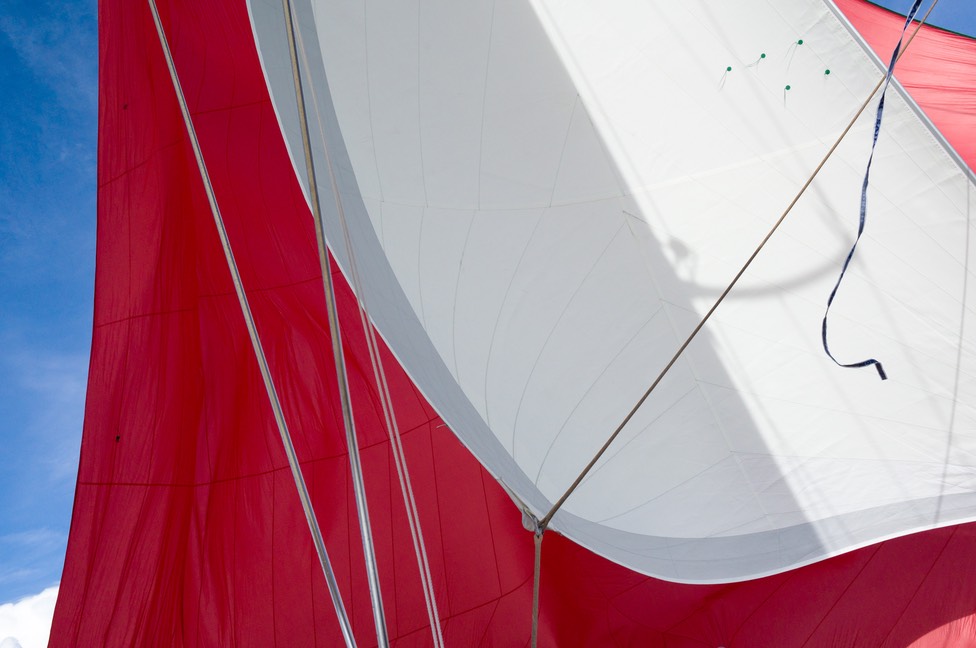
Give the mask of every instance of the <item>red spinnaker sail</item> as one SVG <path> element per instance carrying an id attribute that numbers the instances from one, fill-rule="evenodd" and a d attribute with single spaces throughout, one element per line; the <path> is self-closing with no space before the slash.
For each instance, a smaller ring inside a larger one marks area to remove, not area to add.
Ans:
<path id="1" fill-rule="evenodd" d="M 82 452 L 68 552 L 51 637 L 51 646 L 335 646 L 342 641 L 244 325 L 147 4 L 100 0 L 100 56 L 98 249 L 94 333 Z M 161 1 L 161 13 L 224 218 L 358 641 L 371 646 L 375 637 L 337 396 L 312 220 L 290 162 L 264 82 L 244 3 L 225 0 Z M 976 525 L 964 525 L 891 540 L 784 574 L 728 585 L 681 585 L 646 577 L 609 562 L 552 533 L 547 535 L 542 571 L 540 644 L 547 646 L 838 646 L 976 646 Z M 508 495 L 460 444 L 388 354 L 385 359 L 425 535 L 447 646 L 504 646 L 529 643 L 534 545 Z M 390 637 L 398 646 L 429 645 L 432 636 L 354 297 L 338 272 L 339 304 Z M 896 74 L 969 164 L 975 166 L 976 44 L 970 39 L 927 28 Z M 898 17 L 858 0 L 838 3 L 873 46 L 884 52 L 900 27 Z"/>

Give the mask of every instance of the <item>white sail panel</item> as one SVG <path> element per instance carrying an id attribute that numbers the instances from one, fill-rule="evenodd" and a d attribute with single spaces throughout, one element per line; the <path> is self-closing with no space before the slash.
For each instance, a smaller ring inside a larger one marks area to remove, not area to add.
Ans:
<path id="1" fill-rule="evenodd" d="M 629 1 L 372 3 L 299 3 L 320 187 L 329 187 L 329 153 L 372 319 L 421 390 L 482 462 L 538 515 L 560 496 L 676 350 L 798 190 L 883 73 L 829 6 L 816 0 L 672 3 L 664 7 Z M 868 231 L 833 309 L 830 341 L 838 358 L 881 358 L 892 379 L 882 383 L 873 370 L 840 370 L 822 353 L 819 330 L 824 304 L 852 240 L 873 118 L 864 116 L 730 297 L 553 522 L 555 528 L 613 560 L 656 576 L 692 582 L 737 579 L 778 571 L 893 535 L 974 518 L 976 351 L 973 346 L 972 217 L 976 188 L 903 98 L 891 91 L 872 175 Z M 251 2 L 262 61 L 291 151 L 301 150 L 278 2 Z M 341 266 L 349 267 L 335 202 L 325 196 L 330 241 Z"/>

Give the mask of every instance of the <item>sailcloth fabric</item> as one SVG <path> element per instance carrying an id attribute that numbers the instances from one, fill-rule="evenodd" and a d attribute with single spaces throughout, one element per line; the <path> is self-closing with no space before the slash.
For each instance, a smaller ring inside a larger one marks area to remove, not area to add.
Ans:
<path id="1" fill-rule="evenodd" d="M 339 267 L 349 270 L 339 206 L 363 280 L 362 297 L 380 333 L 448 645 L 525 645 L 531 624 L 532 542 L 516 503 L 543 515 L 630 408 L 779 214 L 881 76 L 881 67 L 838 9 L 820 2 L 678 3 L 649 12 L 643 3 L 499 2 L 296 3 L 313 143 L 329 237 Z M 881 358 L 891 379 L 836 369 L 819 349 L 819 319 L 840 259 L 850 244 L 872 123 L 860 121 L 763 254 L 594 472 L 553 521 L 543 556 L 540 627 L 542 645 L 896 645 L 971 641 L 976 584 L 962 577 L 976 567 L 974 518 L 972 443 L 976 440 L 971 223 L 976 194 L 968 169 L 905 95 L 890 92 L 869 195 L 868 230 L 833 309 L 832 350 Z M 342 638 L 279 440 L 147 5 L 101 0 L 99 226 L 92 361 L 76 503 L 51 645 L 336 645 Z M 376 642 L 337 395 L 280 2 L 160 1 L 163 22 L 252 309 L 357 638 L 363 646 Z M 429 645 L 431 631 L 354 295 L 338 270 L 339 306 L 389 632 L 398 645 Z M 939 126 L 964 156 L 975 112 L 945 86 L 971 87 L 976 48 L 970 40 L 927 29 L 928 58 L 955 62 L 955 80 L 940 81 L 936 64 L 906 69 L 943 109 Z M 848 0 L 843 8 L 881 51 L 900 27 L 897 16 Z"/>
<path id="2" fill-rule="evenodd" d="M 467 447 L 540 518 L 621 421 L 774 222 L 876 84 L 879 66 L 840 15 L 820 1 L 680 2 L 661 7 L 643 2 L 332 3 L 296 2 L 313 110 L 320 186 L 329 186 L 328 166 L 338 170 L 337 189 L 364 281 L 363 295 L 378 328 L 418 387 Z M 976 507 L 971 441 L 976 441 L 976 367 L 971 296 L 976 248 L 968 244 L 976 192 L 972 181 L 903 97 L 891 96 L 869 201 L 871 228 L 834 306 L 831 347 L 838 359 L 882 358 L 894 382 L 882 385 L 870 372 L 838 372 L 822 353 L 818 328 L 826 299 L 853 238 L 859 192 L 874 125 L 868 110 L 728 299 L 553 521 L 553 527 L 612 560 L 651 575 L 694 583 L 738 579 L 772 573 L 906 532 L 973 518 Z M 278 1 L 252 0 L 253 21 L 273 100 L 292 151 L 300 151 L 292 75 Z M 326 209 L 332 241 L 342 241 L 337 208 Z M 333 246 L 344 268 L 346 249 Z"/>

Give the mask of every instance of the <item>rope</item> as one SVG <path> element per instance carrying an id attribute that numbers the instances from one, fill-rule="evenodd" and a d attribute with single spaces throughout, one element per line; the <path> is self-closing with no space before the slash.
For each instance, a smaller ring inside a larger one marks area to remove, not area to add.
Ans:
<path id="1" fill-rule="evenodd" d="M 541 583 L 541 565 L 542 545 L 545 529 L 538 527 L 534 534 L 534 546 L 535 550 L 534 559 L 532 621 L 531 648 L 537 648 L 538 636 L 539 603 Z"/>
<path id="2" fill-rule="evenodd" d="M 374 327 L 368 322 L 368 314 L 364 301 L 359 301 L 361 306 L 359 310 L 361 323 L 367 336 L 367 345 L 376 382 L 379 389 L 380 402 L 383 409 L 385 422 L 404 503 L 421 580 L 435 648 L 442 648 L 444 644 L 441 625 L 426 548 L 401 438 L 395 416 L 389 387 L 375 335 Z M 344 223 L 344 233 L 357 295 L 362 294 L 350 241 Z"/>
<path id="3" fill-rule="evenodd" d="M 374 377 L 380 387 L 380 398 L 384 411 L 388 434 L 390 438 L 402 496 L 403 496 L 416 557 L 417 557 L 429 620 L 431 625 L 435 648 L 443 648 L 444 642 L 429 563 L 415 498 L 398 427 L 392 408 L 392 400 L 379 351 L 375 350 L 376 342 L 373 327 L 366 322 L 367 315 L 364 309 L 360 311 L 364 328 L 367 332 L 367 342 L 370 349 L 374 372 Z"/>
<path id="4" fill-rule="evenodd" d="M 155 0 L 148 0 L 153 19 L 197 165 L 218 233 L 240 306 L 284 448 L 311 534 L 336 612 L 346 645 L 351 648 L 356 645 L 350 622 L 346 613 L 324 542 L 285 419 L 242 282 L 203 156 L 202 152 L 182 89 Z"/>
<path id="5" fill-rule="evenodd" d="M 367 345 L 383 411 L 387 433 L 390 440 L 402 496 L 404 500 L 408 523 L 420 573 L 432 635 L 435 647 L 444 645 L 440 618 L 426 548 L 405 456 L 392 404 L 392 400 L 374 328 L 369 322 L 368 311 L 364 300 L 357 296 L 364 294 L 354 251 L 350 237 L 348 224 L 330 160 L 327 156 L 327 162 L 350 265 L 350 272 L 357 297 L 361 325 L 366 335 Z M 313 87 L 312 102 L 321 134 L 324 130 L 316 94 Z M 300 30 L 297 38 L 304 65 L 308 66 L 307 56 Z M 323 149 L 327 145 L 323 139 Z"/>
<path id="6" fill-rule="evenodd" d="M 389 645 L 378 570 L 373 542 L 366 495 L 345 366 L 344 355 L 328 252 L 321 212 L 309 135 L 300 70 L 298 64 L 294 28 L 294 19 L 290 0 L 282 0 L 302 136 L 317 245 L 326 301 L 327 313 L 348 450 L 365 563 L 378 645 L 383 646 Z"/>
<path id="7" fill-rule="evenodd" d="M 324 134 L 324 129 L 314 86 L 311 92 L 312 103 L 322 138 L 321 143 L 326 153 L 326 162 L 350 266 L 350 273 L 357 298 L 358 311 L 361 325 L 365 334 L 370 360 L 378 390 L 379 398 L 405 508 L 415 555 L 417 559 L 433 641 L 435 648 L 442 648 L 444 644 L 442 629 L 420 518 L 394 410 L 393 403 L 374 328 L 371 324 L 365 300 L 361 297 L 364 292 L 349 228 Z M 308 67 L 307 53 L 300 30 L 296 30 L 294 51 L 300 52 L 303 64 Z M 310 150 L 306 123 L 304 132 L 306 151 Z"/>
<path id="8" fill-rule="evenodd" d="M 575 490 L 617 437 L 697 335 L 711 316 L 726 297 L 791 211 L 795 205 L 809 187 L 869 104 L 874 96 L 886 81 L 887 76 L 880 79 L 848 124 L 778 219 L 745 262 L 726 288 L 677 350 L 671 359 L 598 451 L 573 482 L 538 524 L 544 532 L 554 515 Z M 898 60 L 905 53 L 934 7 L 938 0 L 932 5 L 898 55 Z"/>

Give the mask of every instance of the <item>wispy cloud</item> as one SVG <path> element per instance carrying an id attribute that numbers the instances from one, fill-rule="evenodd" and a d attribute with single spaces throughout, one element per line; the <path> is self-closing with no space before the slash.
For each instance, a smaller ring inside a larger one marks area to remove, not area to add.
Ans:
<path id="1" fill-rule="evenodd" d="M 22 65 L 32 72 L 37 82 L 46 86 L 54 92 L 64 107 L 73 110 L 84 108 L 94 109 L 97 97 L 97 74 L 90 56 L 90 43 L 95 40 L 94 25 L 94 3 L 59 4 L 56 10 L 38 11 L 18 15 L 9 9 L 0 13 L 0 35 L 5 38 L 18 56 Z"/>
<path id="2" fill-rule="evenodd" d="M 58 531 L 48 528 L 40 528 L 7 534 L 0 538 L 0 594 L 11 598 L 25 592 L 34 591 L 43 584 L 59 579 L 60 567 L 68 537 L 65 531 Z"/>
<path id="3" fill-rule="evenodd" d="M 7 354 L 0 354 L 0 375 L 6 375 L 11 383 L 8 388 L 21 394 L 21 405 L 32 403 L 29 416 L 21 424 L 21 430 L 7 432 L 35 442 L 30 444 L 37 452 L 36 458 L 42 470 L 43 479 L 52 485 L 75 479 L 85 398 L 88 357 L 86 353 L 58 353 L 51 350 L 25 350 L 22 341 L 7 348 L 20 349 Z"/>
<path id="4" fill-rule="evenodd" d="M 76 476 L 84 406 L 87 357 L 83 352 L 58 353 L 49 349 L 33 350 L 18 335 L 0 334 L 0 361 L 0 380 L 5 386 L 0 401 L 0 461 L 6 468 L 0 472 L 0 585 L 0 599 L 25 594 L 58 579 L 66 545 L 72 490 Z"/>
<path id="5" fill-rule="evenodd" d="M 33 409 L 33 416 L 25 423 L 24 432 L 27 436 L 43 441 L 44 451 L 38 458 L 48 481 L 53 484 L 74 479 L 77 471 L 79 445 L 84 409 L 88 356 L 84 353 L 58 353 L 50 351 L 27 353 L 21 352 L 13 354 L 7 359 L 11 374 L 18 376 L 20 385 L 24 392 L 34 398 L 37 405 Z"/>
<path id="6" fill-rule="evenodd" d="M 0 3 L 0 60 L 5 61 L 0 71 L 0 84 L 5 98 L 0 103 L 0 263 L 31 263 L 43 269 L 46 250 L 42 244 L 64 237 L 64 250 L 77 246 L 82 235 L 79 216 L 93 207 L 96 159 L 94 138 L 97 109 L 97 42 L 93 1 L 56 3 Z"/>
<path id="7" fill-rule="evenodd" d="M 55 585 L 44 590 L 38 594 L 24 598 L 15 602 L 0 605 L 0 648 L 44 648 L 48 643 L 55 604 L 59 587 Z"/>

